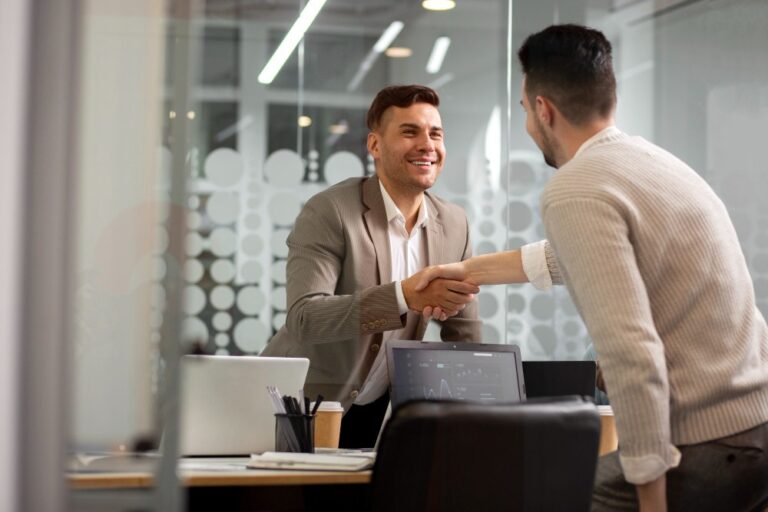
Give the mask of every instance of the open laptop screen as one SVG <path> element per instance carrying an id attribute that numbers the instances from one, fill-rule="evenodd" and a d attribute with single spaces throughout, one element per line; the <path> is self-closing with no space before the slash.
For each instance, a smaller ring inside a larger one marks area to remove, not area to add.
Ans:
<path id="1" fill-rule="evenodd" d="M 519 347 L 512 345 L 466 343 L 397 341 L 387 343 L 387 357 L 391 386 L 391 397 L 393 408 L 410 399 L 434 399 L 465 400 L 494 403 L 515 402 L 525 399 Z"/>

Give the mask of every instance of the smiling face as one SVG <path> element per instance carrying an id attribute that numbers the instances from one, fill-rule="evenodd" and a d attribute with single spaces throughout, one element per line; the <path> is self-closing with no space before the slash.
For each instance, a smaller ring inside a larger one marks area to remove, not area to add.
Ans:
<path id="1" fill-rule="evenodd" d="M 392 106 L 385 111 L 377 128 L 368 135 L 368 150 L 374 159 L 378 176 L 390 194 L 394 195 L 409 194 L 419 194 L 433 186 L 444 165 L 445 151 L 441 118 L 436 107 L 427 103 L 416 103 L 404 108 Z"/>

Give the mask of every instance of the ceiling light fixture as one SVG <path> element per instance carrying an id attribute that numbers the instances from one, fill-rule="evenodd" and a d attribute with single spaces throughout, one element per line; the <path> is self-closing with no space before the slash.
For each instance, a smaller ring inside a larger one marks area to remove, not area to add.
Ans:
<path id="1" fill-rule="evenodd" d="M 298 125 L 303 128 L 308 127 L 312 124 L 312 121 L 311 117 L 305 115 L 301 115 L 298 119 Z"/>
<path id="2" fill-rule="evenodd" d="M 453 9 L 457 3 L 453 0 L 422 0 L 422 7 L 427 10 L 438 11 L 445 11 Z"/>
<path id="3" fill-rule="evenodd" d="M 405 47 L 390 47 L 385 51 L 385 55 L 391 58 L 406 58 L 412 56 L 412 49 Z"/>
<path id="4" fill-rule="evenodd" d="M 442 36 L 437 38 L 435 42 L 425 70 L 431 74 L 435 74 L 439 72 L 442 66 L 446 54 L 451 42 L 449 37 Z"/>
<path id="5" fill-rule="evenodd" d="M 302 38 L 327 0 L 310 0 L 300 14 L 274 53 L 258 76 L 258 81 L 263 84 L 270 84 L 274 79 Z"/>
<path id="6" fill-rule="evenodd" d="M 384 52 L 404 28 L 403 22 L 399 21 L 393 21 L 384 31 L 360 65 L 356 73 L 348 85 L 347 90 L 351 92 L 356 90 L 380 54 Z"/>

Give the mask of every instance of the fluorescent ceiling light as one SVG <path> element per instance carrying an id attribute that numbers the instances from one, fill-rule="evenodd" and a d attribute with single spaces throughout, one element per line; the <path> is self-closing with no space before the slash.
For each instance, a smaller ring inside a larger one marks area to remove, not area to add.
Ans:
<path id="1" fill-rule="evenodd" d="M 426 71 L 431 74 L 435 74 L 439 72 L 442 66 L 446 54 L 451 42 L 450 38 L 444 36 L 437 38 L 434 45 L 426 67 Z"/>
<path id="2" fill-rule="evenodd" d="M 404 27 L 403 21 L 393 21 L 383 33 L 373 47 L 374 52 L 380 53 L 387 49 Z"/>
<path id="3" fill-rule="evenodd" d="M 393 58 L 406 58 L 412 56 L 412 49 L 405 47 L 389 47 L 385 52 L 386 56 Z"/>
<path id="4" fill-rule="evenodd" d="M 270 84 L 292 53 L 319 12 L 326 2 L 326 0 L 309 0 L 309 1 L 299 16 L 261 72 L 258 77 L 258 81 L 263 84 Z"/>
<path id="5" fill-rule="evenodd" d="M 386 50 L 403 29 L 404 25 L 402 21 L 393 21 L 382 34 L 360 65 L 356 73 L 348 85 L 347 90 L 351 92 L 356 90 L 380 54 Z"/>
<path id="6" fill-rule="evenodd" d="M 422 7 L 428 10 L 439 11 L 444 11 L 453 9 L 455 6 L 455 0 L 423 0 Z"/>
<path id="7" fill-rule="evenodd" d="M 446 73 L 427 85 L 429 87 L 433 89 L 438 89 L 443 86 L 450 82 L 456 77 L 451 73 Z"/>

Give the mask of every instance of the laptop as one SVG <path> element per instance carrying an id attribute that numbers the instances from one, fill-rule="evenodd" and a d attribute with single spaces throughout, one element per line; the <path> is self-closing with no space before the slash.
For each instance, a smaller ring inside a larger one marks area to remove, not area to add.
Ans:
<path id="1" fill-rule="evenodd" d="M 594 361 L 523 361 L 522 365 L 527 398 L 550 397 L 572 395 L 580 395 L 595 398 L 595 382 L 596 366 Z"/>
<path id="2" fill-rule="evenodd" d="M 419 399 L 465 400 L 492 403 L 508 403 L 524 400 L 526 396 L 519 347 L 514 345 L 438 342 L 393 341 L 387 343 L 387 361 L 391 386 L 391 401 L 393 409 L 408 400 Z"/>
<path id="3" fill-rule="evenodd" d="M 181 359 L 180 448 L 182 455 L 248 455 L 275 449 L 275 421 L 273 404 L 266 390 L 267 385 L 276 386 L 282 394 L 297 396 L 304 385 L 310 361 L 305 358 L 261 357 L 253 356 L 190 356 Z"/>

